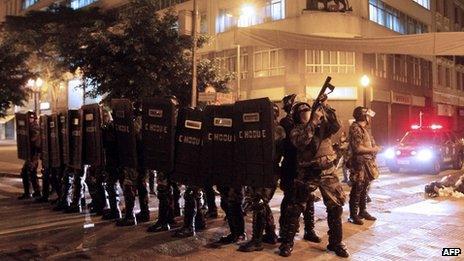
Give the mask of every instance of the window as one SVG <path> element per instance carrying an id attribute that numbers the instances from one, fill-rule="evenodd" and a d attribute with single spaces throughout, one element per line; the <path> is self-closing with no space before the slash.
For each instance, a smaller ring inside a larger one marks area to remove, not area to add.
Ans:
<path id="1" fill-rule="evenodd" d="M 394 55 L 393 70 L 393 79 L 397 81 L 403 82 L 407 82 L 407 63 L 404 55 Z"/>
<path id="2" fill-rule="evenodd" d="M 272 21 L 276 20 L 280 20 L 285 18 L 285 0 L 267 0 L 266 6 L 265 9 L 265 14 L 266 18 L 270 18 Z"/>
<path id="3" fill-rule="evenodd" d="M 78 9 L 84 7 L 93 3 L 97 1 L 98 0 L 71 0 L 70 5 L 71 3 L 71 8 L 76 9 Z"/>
<path id="4" fill-rule="evenodd" d="M 283 49 L 265 49 L 263 50 L 259 50 L 254 53 L 254 77 L 266 77 L 273 76 L 284 75 L 285 71 L 284 60 L 284 54 Z"/>
<path id="5" fill-rule="evenodd" d="M 237 72 L 236 68 L 237 64 L 237 59 L 236 50 L 232 50 L 234 51 L 225 51 L 221 54 L 220 54 L 218 58 L 220 61 L 221 67 L 229 72 Z M 245 54 L 241 54 L 240 61 L 240 65 L 241 79 L 243 79 L 247 78 L 248 74 L 248 54 L 244 53 Z M 231 53 L 236 53 L 232 55 Z"/>
<path id="6" fill-rule="evenodd" d="M 385 54 L 376 54 L 375 57 L 375 69 L 374 74 L 379 77 L 382 78 L 386 78 L 387 76 L 387 72 L 386 74 L 387 68 L 387 58 Z"/>
<path id="7" fill-rule="evenodd" d="M 321 50 L 305 50 L 306 72 L 309 73 L 338 73 L 347 74 L 355 72 L 355 53 L 353 52 L 329 51 Z"/>
<path id="8" fill-rule="evenodd" d="M 429 10 L 430 10 L 430 0 L 412 0 L 417 3 L 423 7 Z"/>
<path id="9" fill-rule="evenodd" d="M 216 32 L 219 33 L 225 32 L 229 30 L 233 27 L 235 26 L 236 22 L 234 18 L 230 13 L 229 10 L 224 9 L 220 9 L 219 12 L 218 18 L 216 22 Z"/>
<path id="10" fill-rule="evenodd" d="M 446 68 L 445 71 L 445 77 L 446 83 L 446 87 L 449 87 L 447 88 L 451 87 L 451 72 L 450 68 Z"/>
<path id="11" fill-rule="evenodd" d="M 443 78 L 444 73 L 443 66 L 439 65 L 437 67 L 437 76 L 438 84 L 442 86 L 444 85 L 444 79 L 443 81 L 444 76 Z"/>
<path id="12" fill-rule="evenodd" d="M 40 0 L 24 0 L 23 2 L 23 6 L 22 7 L 24 11 L 26 9 L 38 2 Z"/>
<path id="13" fill-rule="evenodd" d="M 456 78 L 457 82 L 456 87 L 457 90 L 462 90 L 462 86 L 463 88 L 462 83 L 463 83 L 462 80 L 462 72 L 456 72 Z"/>
<path id="14" fill-rule="evenodd" d="M 200 16 L 200 33 L 204 34 L 208 33 L 208 22 L 206 13 L 202 13 Z"/>
<path id="15" fill-rule="evenodd" d="M 416 34 L 428 32 L 427 27 L 424 23 L 420 22 L 398 10 L 386 4 L 380 0 L 369 0 L 369 19 L 374 22 L 381 25 L 386 27 L 396 32 L 403 34 Z"/>

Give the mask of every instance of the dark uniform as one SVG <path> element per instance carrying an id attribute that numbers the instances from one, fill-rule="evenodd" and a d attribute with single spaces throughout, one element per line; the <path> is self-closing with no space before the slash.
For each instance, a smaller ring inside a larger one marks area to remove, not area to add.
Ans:
<path id="1" fill-rule="evenodd" d="M 245 252 L 260 251 L 264 248 L 262 244 L 263 243 L 275 244 L 277 241 L 277 237 L 275 233 L 275 224 L 272 212 L 269 203 L 275 192 L 276 188 L 251 187 L 251 206 L 253 213 L 253 222 L 252 239 L 238 248 L 239 251 Z M 286 136 L 284 128 L 278 124 L 277 120 L 279 113 L 279 108 L 274 103 L 274 114 L 276 127 L 275 130 L 276 154 L 274 161 L 274 177 L 277 181 L 280 175 L 280 161 L 282 160 L 283 150 L 283 141 Z"/>
<path id="2" fill-rule="evenodd" d="M 147 172 L 143 165 L 143 146 L 141 138 L 141 117 L 137 115 L 134 121 L 135 127 L 134 129 L 136 133 L 137 147 L 138 169 L 126 167 L 122 167 L 123 183 L 123 190 L 125 201 L 125 213 L 124 218 L 117 220 L 117 226 L 130 226 L 149 221 L 148 191 L 146 186 L 147 180 Z M 139 203 L 141 211 L 135 216 L 133 211 L 135 204 L 135 198 L 138 193 Z"/>
<path id="3" fill-rule="evenodd" d="M 221 203 L 221 208 L 224 210 L 230 231 L 230 233 L 226 236 L 221 237 L 217 244 L 224 245 L 238 242 L 246 239 L 245 226 L 244 213 L 242 209 L 242 204 L 244 197 L 244 192 L 242 187 L 217 186 L 220 193 Z"/>
<path id="4" fill-rule="evenodd" d="M 40 188 L 37 175 L 37 171 L 40 151 L 40 146 L 41 142 L 40 137 L 40 128 L 37 122 L 36 114 L 30 112 L 29 115 L 30 124 L 29 137 L 31 140 L 31 160 L 26 160 L 21 170 L 21 176 L 23 185 L 24 193 L 17 199 L 27 199 L 31 197 L 30 190 L 30 185 L 32 185 L 34 192 L 32 196 L 36 198 L 41 196 Z"/>
<path id="5" fill-rule="evenodd" d="M 169 178 L 170 175 L 164 172 L 158 171 L 156 179 L 157 185 L 157 196 L 159 203 L 158 220 L 151 226 L 146 230 L 149 232 L 157 232 L 166 231 L 170 230 L 172 225 L 175 225 L 175 219 L 176 213 L 175 206 L 178 205 L 178 197 L 177 199 L 177 203 L 174 201 L 176 200 L 174 196 L 173 185 Z"/>
<path id="6" fill-rule="evenodd" d="M 349 255 L 342 241 L 342 224 L 341 219 L 345 197 L 343 190 L 338 178 L 334 173 L 336 167 L 334 164 L 336 157 L 330 138 L 334 134 L 339 130 L 340 126 L 335 114 L 334 110 L 327 107 L 323 110 L 324 114 L 319 121 L 315 121 L 304 124 L 298 124 L 291 133 L 291 138 L 292 142 L 297 149 L 297 155 L 298 163 L 297 176 L 293 183 L 294 194 L 290 200 L 285 215 L 286 222 L 282 230 L 282 244 L 280 247 L 280 255 L 285 256 L 289 256 L 293 248 L 294 237 L 298 229 L 299 217 L 304 210 L 308 198 L 312 192 L 319 188 L 322 195 L 324 204 L 327 208 L 327 217 L 329 228 L 328 234 L 329 240 L 328 250 L 334 251 L 337 255 L 345 257 Z M 299 106 L 295 112 L 298 115 L 303 112 L 309 110 L 309 105 L 304 106 Z"/>
<path id="7" fill-rule="evenodd" d="M 117 151 L 118 150 L 116 138 L 115 127 L 112 121 L 107 121 L 102 127 L 102 136 L 104 153 L 105 167 L 104 178 L 106 185 L 106 190 L 108 194 L 109 211 L 105 213 L 102 218 L 106 220 L 115 219 L 121 219 L 121 212 L 119 206 L 120 200 L 118 188 L 118 181 L 121 186 L 123 184 L 123 180 L 120 172 L 120 168 L 119 159 Z"/>
<path id="8" fill-rule="evenodd" d="M 362 218 L 369 220 L 376 220 L 376 218 L 372 216 L 366 211 L 367 199 L 367 195 L 370 184 L 374 177 L 369 174 L 369 166 L 375 166 L 375 164 L 369 164 L 375 162 L 375 152 L 373 151 L 376 147 L 375 141 L 367 126 L 368 121 L 367 116 L 365 113 L 369 109 L 361 107 L 357 107 L 353 113 L 356 120 L 350 127 L 349 134 L 349 144 L 351 153 L 350 164 L 350 180 L 352 184 L 351 188 L 349 205 L 350 207 L 350 216 L 349 221 L 355 224 L 362 225 L 363 223 Z M 371 152 L 359 150 L 360 145 Z M 364 126 L 359 122 L 365 122 Z"/>
<path id="9" fill-rule="evenodd" d="M 175 236 L 181 238 L 193 236 L 195 235 L 195 232 L 200 231 L 206 229 L 206 223 L 204 215 L 201 209 L 202 203 L 201 205 L 202 193 L 201 188 L 194 186 L 188 186 L 184 194 L 184 199 L 185 203 L 184 210 L 184 223 L 182 228 L 175 232 Z"/>

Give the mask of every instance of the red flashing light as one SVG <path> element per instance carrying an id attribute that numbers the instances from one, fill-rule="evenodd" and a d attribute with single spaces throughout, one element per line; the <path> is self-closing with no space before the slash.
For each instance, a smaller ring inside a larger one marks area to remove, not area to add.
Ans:
<path id="1" fill-rule="evenodd" d="M 434 124 L 433 124 L 429 126 L 424 127 L 416 124 L 417 125 L 412 125 L 411 128 L 413 130 L 418 130 L 422 128 L 430 129 L 434 130 L 438 130 L 443 128 L 443 126 L 442 125 Z"/>
<path id="2" fill-rule="evenodd" d="M 442 129 L 443 127 L 443 126 L 435 124 L 434 124 L 429 127 L 433 130 Z"/>

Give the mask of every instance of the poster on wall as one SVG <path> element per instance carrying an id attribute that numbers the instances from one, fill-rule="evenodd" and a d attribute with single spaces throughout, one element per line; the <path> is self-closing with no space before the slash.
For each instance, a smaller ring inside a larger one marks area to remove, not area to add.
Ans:
<path id="1" fill-rule="evenodd" d="M 349 0 L 307 0 L 307 4 L 306 2 L 307 8 L 305 9 L 310 10 L 324 11 L 331 12 L 340 12 L 353 11 L 352 7 L 349 2 Z"/>

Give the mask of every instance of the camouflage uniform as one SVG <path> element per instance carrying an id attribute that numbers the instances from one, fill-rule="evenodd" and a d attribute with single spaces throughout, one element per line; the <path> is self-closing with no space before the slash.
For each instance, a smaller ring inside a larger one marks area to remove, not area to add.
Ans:
<path id="1" fill-rule="evenodd" d="M 275 224 L 273 215 L 269 203 L 275 192 L 276 188 L 251 187 L 251 196 L 253 215 L 253 232 L 252 239 L 248 242 L 241 246 L 238 250 L 244 252 L 259 251 L 263 250 L 262 242 L 263 243 L 275 244 L 277 241 L 277 237 L 275 233 Z M 274 177 L 277 181 L 280 175 L 280 166 L 279 166 L 283 153 L 283 141 L 286 136 L 285 129 L 276 123 L 275 135 L 276 149 L 276 155 L 274 161 Z"/>
<path id="2" fill-rule="evenodd" d="M 375 156 L 371 154 L 363 154 L 357 153 L 357 148 L 361 145 L 371 148 L 375 147 L 375 140 L 367 128 L 363 127 L 355 121 L 350 127 L 349 134 L 349 142 L 350 150 L 352 153 L 350 161 L 350 180 L 352 184 L 351 188 L 349 205 L 350 207 L 350 221 L 356 224 L 360 224 L 364 223 L 359 218 L 365 218 L 369 220 L 376 220 L 368 214 L 366 210 L 368 189 L 372 180 L 370 176 L 366 172 L 366 162 L 368 161 L 375 160 Z"/>
<path id="3" fill-rule="evenodd" d="M 234 243 L 238 241 L 242 240 L 246 237 L 245 232 L 245 225 L 244 214 L 242 208 L 242 204 L 244 196 L 243 188 L 239 187 L 217 186 L 220 193 L 221 203 L 221 208 L 224 210 L 230 231 L 231 232 L 227 236 L 223 236 L 217 243 L 222 245 Z"/>
<path id="4" fill-rule="evenodd" d="M 30 198 L 30 185 L 32 185 L 34 191 L 33 196 L 36 197 L 40 197 L 40 188 L 37 175 L 37 170 L 39 161 L 40 145 L 40 128 L 37 122 L 35 120 L 30 127 L 29 136 L 31 140 L 31 160 L 26 160 L 21 170 L 21 176 L 24 190 L 24 194 L 19 198 L 21 199 Z"/>
<path id="5" fill-rule="evenodd" d="M 319 188 L 323 198 L 323 201 L 327 209 L 327 219 L 329 227 L 329 242 L 328 249 L 336 251 L 337 255 L 340 248 L 345 249 L 342 239 L 342 226 L 341 217 L 346 197 L 338 178 L 335 174 L 335 167 L 334 163 L 336 156 L 332 147 L 331 136 L 339 130 L 339 122 L 336 117 L 335 113 L 331 109 L 331 113 L 326 113 L 321 123 L 317 127 L 310 124 L 296 126 L 291 133 L 291 139 L 298 151 L 297 157 L 298 163 L 297 176 L 293 183 L 293 188 L 294 192 L 289 202 L 285 215 L 286 222 L 282 230 L 282 244 L 280 247 L 280 254 L 283 256 L 289 256 L 292 250 L 294 237 L 298 228 L 299 218 L 301 214 L 305 209 L 307 201 L 311 193 Z"/>
<path id="6" fill-rule="evenodd" d="M 170 230 L 171 225 L 175 224 L 175 202 L 172 183 L 169 178 L 170 175 L 164 172 L 159 172 L 158 170 L 156 179 L 157 185 L 157 195 L 159 202 L 158 220 L 153 225 L 148 228 L 148 232 L 158 232 Z M 178 198 L 177 200 L 177 206 L 178 204 Z"/>
<path id="7" fill-rule="evenodd" d="M 175 236 L 180 238 L 189 237 L 195 235 L 196 231 L 204 230 L 206 227 L 206 223 L 204 215 L 201 209 L 202 203 L 201 205 L 202 193 L 201 188 L 194 186 L 188 186 L 184 194 L 185 205 L 184 208 L 184 222 L 183 227 L 176 232 Z"/>
<path id="8" fill-rule="evenodd" d="M 279 226 L 281 230 L 286 221 L 284 217 L 289 201 L 293 196 L 292 184 L 297 174 L 297 151 L 295 147 L 291 142 L 290 135 L 295 125 L 291 115 L 289 112 L 285 117 L 281 119 L 280 124 L 285 129 L 285 138 L 283 141 L 283 158 L 280 179 L 280 188 L 284 194 L 280 208 Z M 314 196 L 312 193 L 308 198 L 305 210 L 303 214 L 306 234 L 312 231 L 315 227 L 314 220 Z"/>

